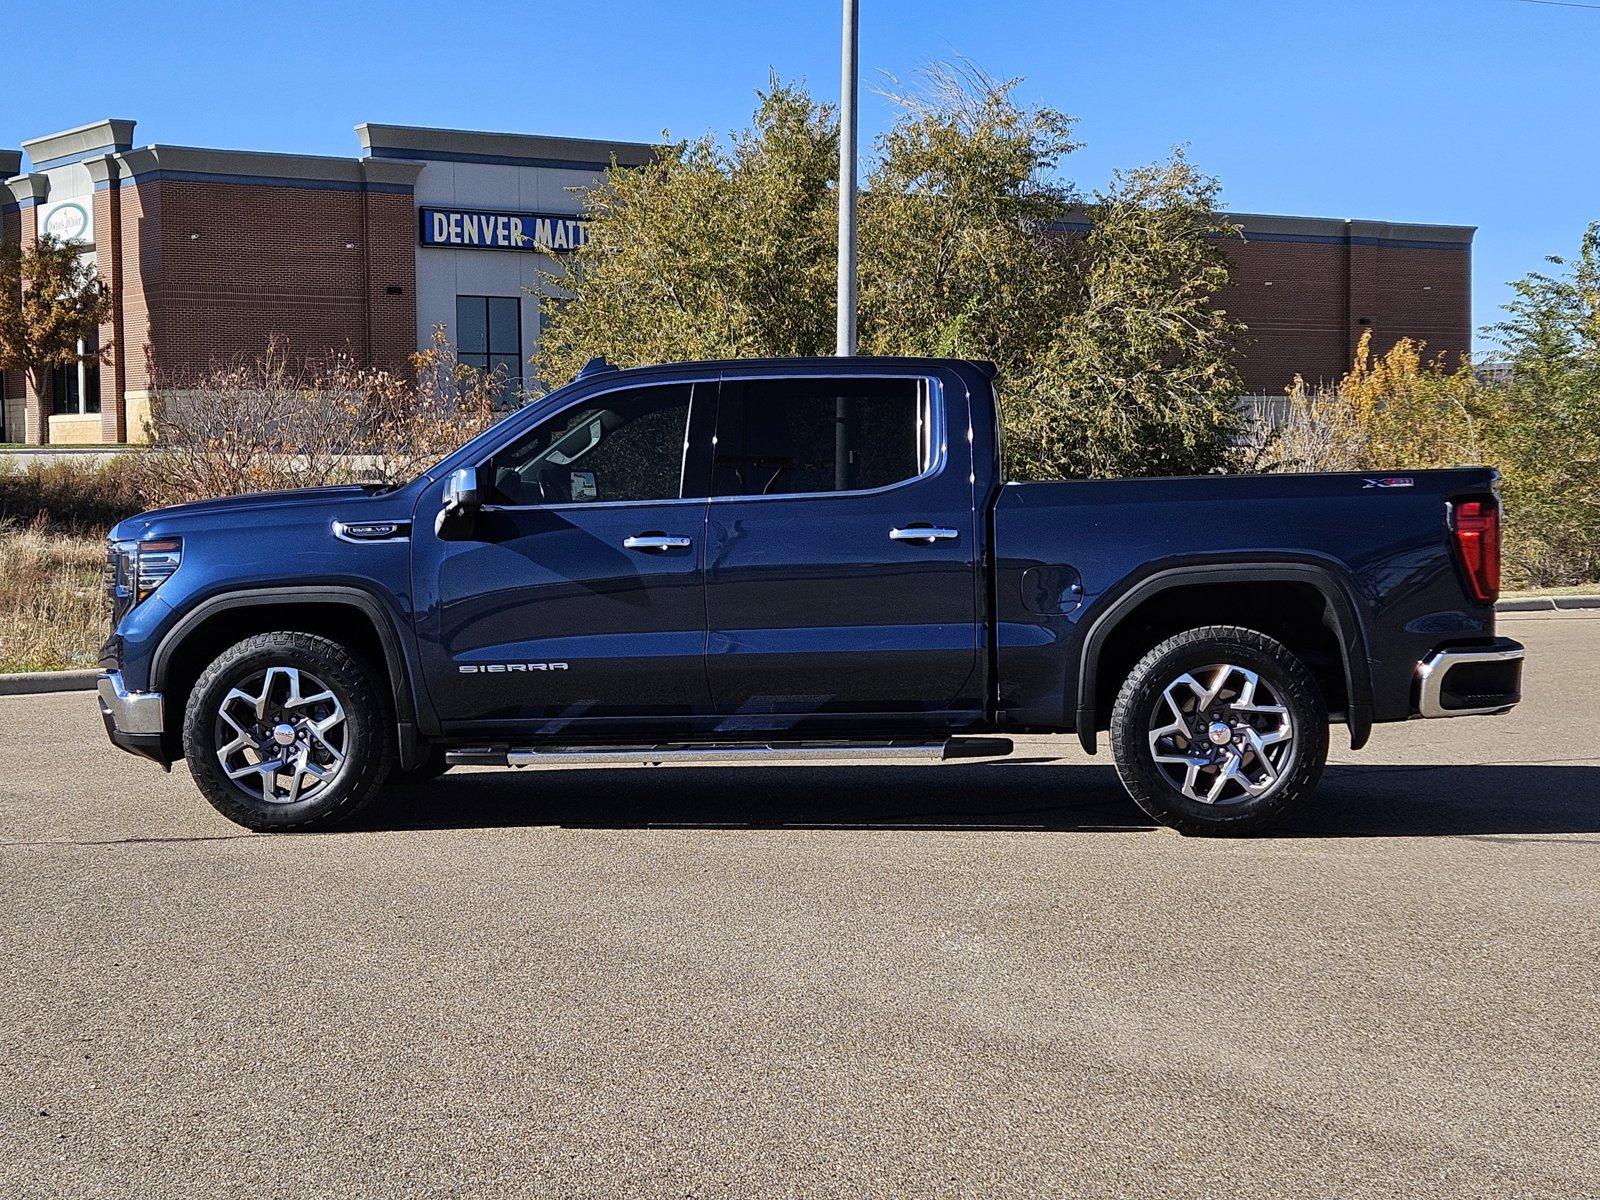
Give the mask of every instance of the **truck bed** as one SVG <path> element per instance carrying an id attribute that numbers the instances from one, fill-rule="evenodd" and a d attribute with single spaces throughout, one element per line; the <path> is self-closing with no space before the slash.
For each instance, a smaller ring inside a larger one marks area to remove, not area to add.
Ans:
<path id="1" fill-rule="evenodd" d="M 1004 725 L 1080 728 L 1088 713 L 1104 716 L 1080 675 L 1084 646 L 1099 618 L 1118 611 L 1152 581 L 1215 583 L 1208 571 L 1237 580 L 1237 593 L 1219 624 L 1247 617 L 1252 566 L 1292 567 L 1309 588 L 1322 586 L 1330 605 L 1346 604 L 1361 645 L 1351 645 L 1370 665 L 1371 711 L 1346 713 L 1353 727 L 1410 716 L 1413 672 L 1421 657 L 1444 642 L 1468 644 L 1493 637 L 1493 607 L 1468 598 L 1448 541 L 1448 499 L 1492 491 L 1498 475 L 1488 467 L 1373 473 L 1280 474 L 1017 483 L 1000 486 L 992 510 L 994 645 L 998 712 Z M 1211 620 L 1209 612 L 1196 610 L 1189 623 Z M 1105 678 L 1093 684 L 1103 698 Z M 1181 594 L 1164 603 L 1182 606 Z"/>

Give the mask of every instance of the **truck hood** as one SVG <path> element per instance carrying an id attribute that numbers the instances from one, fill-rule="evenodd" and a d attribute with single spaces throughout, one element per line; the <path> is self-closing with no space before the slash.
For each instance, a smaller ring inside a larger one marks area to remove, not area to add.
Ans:
<path id="1" fill-rule="evenodd" d="M 135 540 L 153 533 L 180 533 L 186 528 L 223 522 L 233 526 L 248 525 L 256 515 L 282 514 L 284 510 L 305 510 L 342 508 L 376 500 L 386 501 L 396 495 L 396 490 L 388 490 L 378 485 L 356 484 L 303 488 L 220 497 L 154 509 L 119 522 L 109 533 L 112 540 Z"/>

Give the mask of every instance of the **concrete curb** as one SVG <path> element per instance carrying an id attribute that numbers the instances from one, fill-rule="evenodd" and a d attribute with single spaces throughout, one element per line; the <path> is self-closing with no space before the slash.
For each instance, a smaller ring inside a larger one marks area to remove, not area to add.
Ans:
<path id="1" fill-rule="evenodd" d="M 1507 613 L 1524 612 L 1544 612 L 1590 610 L 1600 610 L 1600 595 L 1576 595 L 1574 596 L 1532 597 L 1501 600 L 1496 605 L 1497 612 Z"/>
<path id="2" fill-rule="evenodd" d="M 0 675 L 0 696 L 37 694 L 61 692 L 92 691 L 96 689 L 99 671 L 93 670 L 37 672 Z"/>

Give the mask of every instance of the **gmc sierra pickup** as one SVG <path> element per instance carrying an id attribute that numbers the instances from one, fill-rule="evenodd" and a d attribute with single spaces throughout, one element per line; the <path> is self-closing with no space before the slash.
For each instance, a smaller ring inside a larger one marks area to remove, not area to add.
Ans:
<path id="1" fill-rule="evenodd" d="M 952 758 L 1007 752 L 1007 733 L 1073 731 L 1090 752 L 1104 730 L 1126 789 L 1150 816 L 1187 833 L 1245 832 L 1266 823 L 1317 786 L 1334 721 L 1359 748 L 1375 722 L 1506 712 L 1519 701 L 1523 647 L 1495 634 L 1500 515 L 1493 469 L 1005 483 L 991 366 L 950 360 L 844 358 L 690 363 L 620 371 L 597 359 L 571 383 L 506 419 L 403 487 L 342 486 L 227 498 L 146 512 L 111 531 L 107 566 L 113 633 L 103 650 L 99 702 L 111 741 L 168 767 L 182 756 L 206 799 L 235 822 L 261 831 L 317 828 L 354 815 L 390 781 L 431 779 L 451 766 L 906 756 Z"/>

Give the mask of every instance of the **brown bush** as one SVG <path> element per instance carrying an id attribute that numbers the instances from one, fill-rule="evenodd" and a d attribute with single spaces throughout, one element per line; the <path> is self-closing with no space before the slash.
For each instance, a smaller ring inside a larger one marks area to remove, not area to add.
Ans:
<path id="1" fill-rule="evenodd" d="M 153 504 L 168 504 L 220 495 L 358 481 L 402 483 L 502 417 L 503 380 L 460 365 L 439 329 L 432 347 L 415 355 L 411 377 L 359 366 L 337 355 L 318 368 L 294 364 L 279 344 L 254 363 L 211 370 L 181 388 L 164 387 L 152 408 L 153 448 L 142 457 L 140 487 Z"/>

